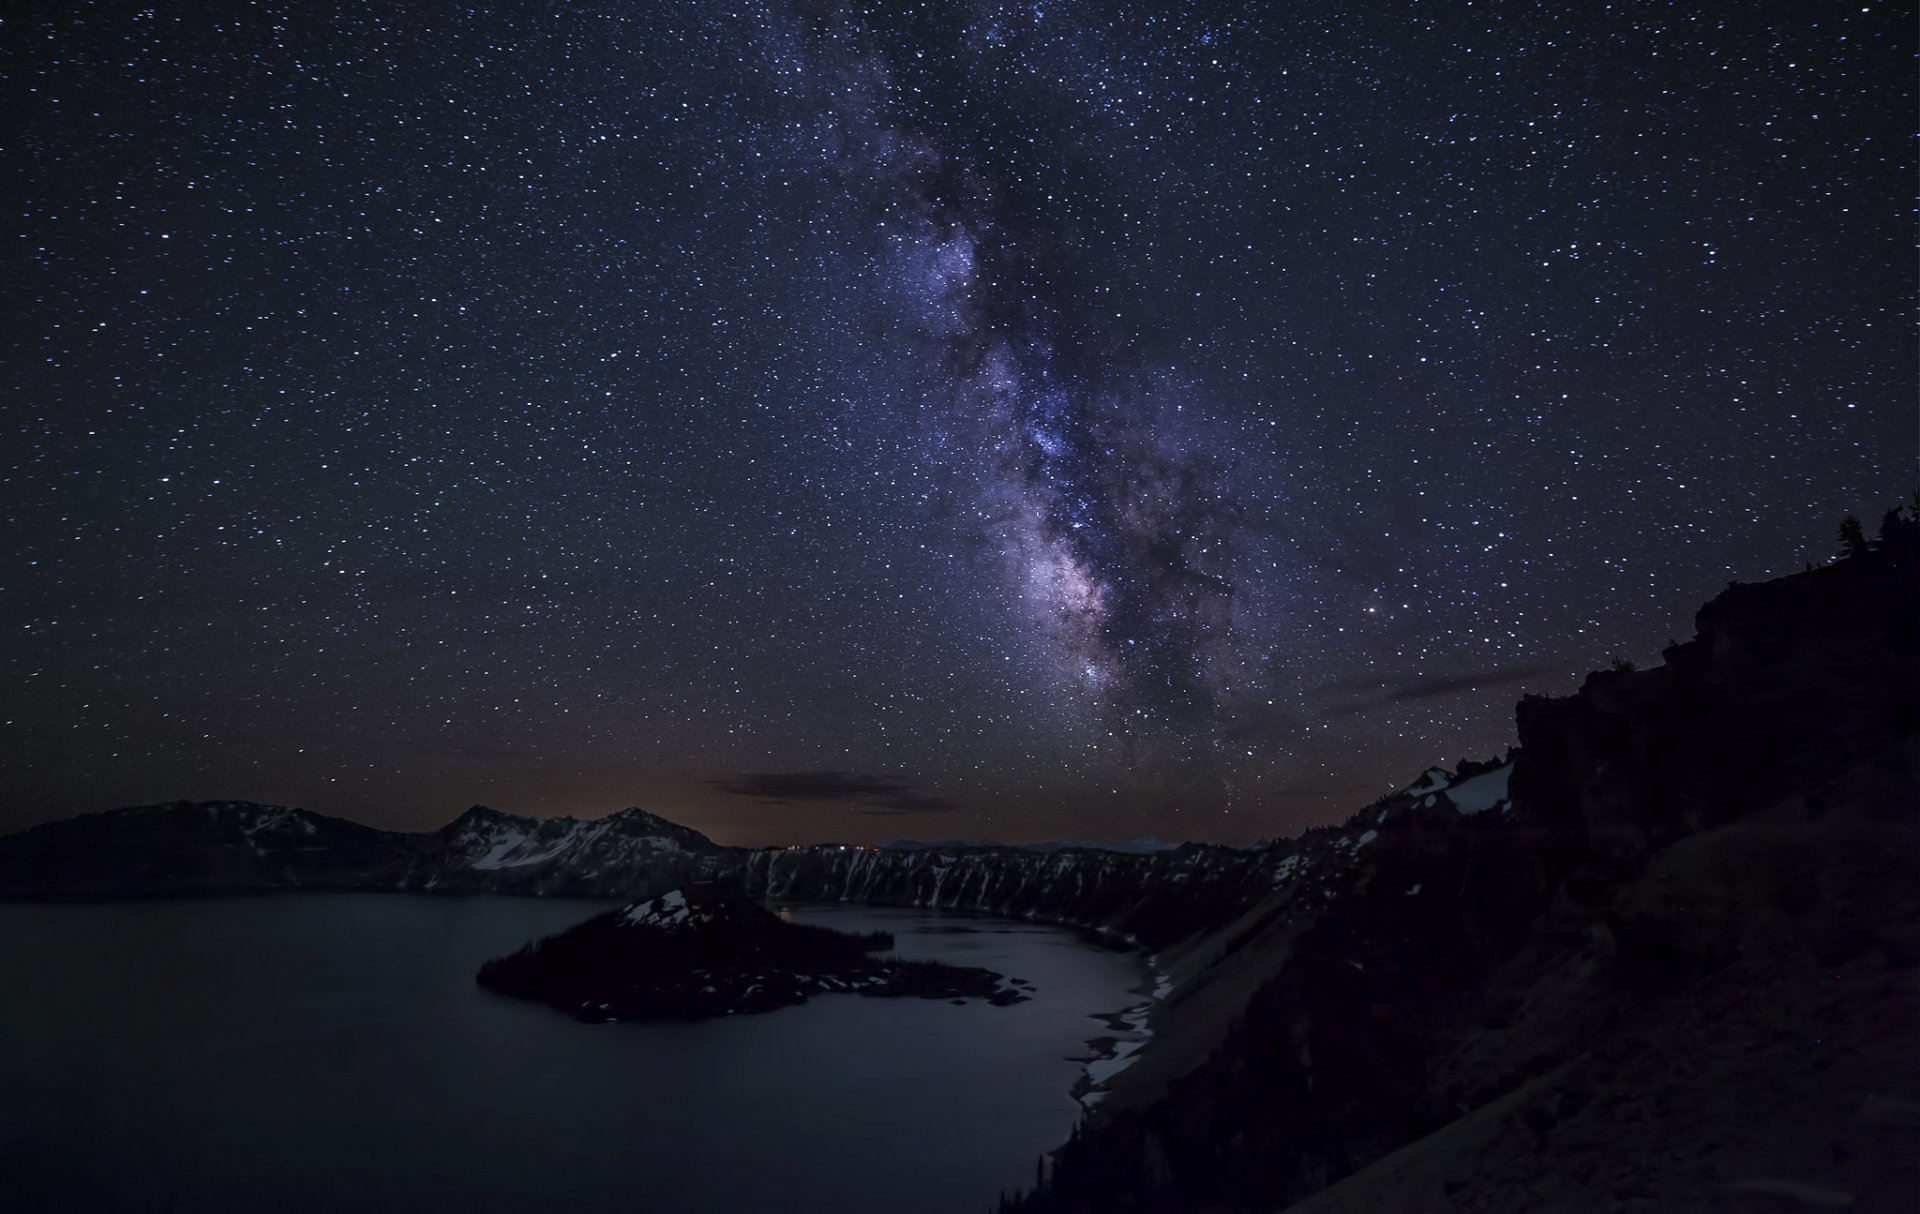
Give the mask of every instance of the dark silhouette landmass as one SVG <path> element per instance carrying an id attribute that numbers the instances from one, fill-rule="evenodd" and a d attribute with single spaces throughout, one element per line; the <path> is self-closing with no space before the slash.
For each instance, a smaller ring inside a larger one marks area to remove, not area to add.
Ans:
<path id="1" fill-rule="evenodd" d="M 1732 586 L 1698 613 L 1696 639 L 1669 647 L 1659 668 L 1599 671 L 1569 698 L 1527 697 L 1518 707 L 1519 746 L 1504 771 L 1439 771 L 1354 817 L 1340 832 L 1366 841 L 1362 860 L 1329 870 L 1180 949 L 1175 990 L 1156 1016 L 1156 1045 L 1006 1211 L 1294 1211 L 1305 1214 L 1398 1210 L 1700 1211 L 1911 1210 L 1920 1187 L 1920 557 L 1913 519 L 1892 515 L 1876 544 L 1847 527 L 1843 560 L 1768 583 Z M 1489 781 L 1505 778 L 1507 795 L 1487 806 Z"/>
<path id="2" fill-rule="evenodd" d="M 686 1020 L 777 1010 L 829 992 L 881 997 L 980 999 L 999 1006 L 1022 1001 L 1027 997 L 992 970 L 873 955 L 894 945 L 889 932 L 853 933 L 788 922 L 768 911 L 720 891 L 675 891 L 593 918 L 480 967 L 478 985 L 498 993 L 543 1002 L 585 1021 Z"/>
<path id="3" fill-rule="evenodd" d="M 491 965 L 482 982 L 593 1019 L 725 1014 L 785 1005 L 825 990 L 987 996 L 987 981 L 907 968 L 880 974 L 868 946 L 776 931 L 756 903 L 831 901 L 966 910 L 1084 927 L 1149 953 L 1157 976 L 1152 1006 L 1114 1025 L 1133 1036 L 1084 1092 L 1090 1115 L 1006 1208 L 1031 1213 L 1473 1210 L 1633 1211 L 1910 1210 L 1920 1177 L 1920 522 L 1896 510 L 1871 540 L 1857 524 L 1843 529 L 1841 560 L 1766 583 L 1731 586 L 1698 613 L 1695 636 L 1648 670 L 1618 661 L 1565 698 L 1526 697 L 1517 708 L 1518 746 L 1506 756 L 1434 769 L 1340 824 L 1249 849 L 1190 844 L 1149 854 L 991 846 L 726 848 L 637 808 L 592 821 L 536 820 L 476 808 L 436 833 L 396 834 L 290 809 L 237 803 L 176 804 L 87 816 L 0 838 L 0 897 L 100 898 L 326 888 L 615 896 L 635 903 Z M 669 893 L 716 890 L 714 937 L 658 947 Z"/>

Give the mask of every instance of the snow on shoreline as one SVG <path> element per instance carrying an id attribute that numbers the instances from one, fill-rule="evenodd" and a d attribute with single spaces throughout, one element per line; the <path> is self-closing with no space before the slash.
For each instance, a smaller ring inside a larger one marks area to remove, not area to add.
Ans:
<path id="1" fill-rule="evenodd" d="M 1085 1063 L 1083 1080 L 1076 1086 L 1075 1097 L 1087 1110 L 1096 1107 L 1107 1095 L 1110 1082 L 1136 1061 L 1153 1036 L 1148 1021 L 1153 1006 L 1166 998 L 1172 989 L 1173 981 L 1170 975 L 1157 968 L 1154 957 L 1148 957 L 1147 963 L 1154 980 L 1149 998 L 1145 1001 L 1097 1018 L 1106 1020 L 1115 1030 L 1115 1037 L 1095 1039 L 1107 1043 L 1104 1054 Z"/>

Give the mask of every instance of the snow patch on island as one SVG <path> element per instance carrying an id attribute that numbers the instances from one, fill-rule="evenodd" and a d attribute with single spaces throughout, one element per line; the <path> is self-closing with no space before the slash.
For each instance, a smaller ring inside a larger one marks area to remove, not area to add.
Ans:
<path id="1" fill-rule="evenodd" d="M 660 929 L 677 927 L 687 923 L 690 913 L 683 891 L 675 889 L 644 902 L 635 903 L 626 908 L 622 920 L 629 925 Z"/>

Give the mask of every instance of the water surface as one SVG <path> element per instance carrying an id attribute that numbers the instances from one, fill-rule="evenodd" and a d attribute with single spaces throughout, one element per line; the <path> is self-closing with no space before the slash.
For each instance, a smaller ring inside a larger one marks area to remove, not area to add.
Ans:
<path id="1" fill-rule="evenodd" d="M 0 905 L 0 1163 L 8 1209 L 275 1211 L 355 1209 L 647 1211 L 985 1211 L 1000 1190 L 1031 1182 L 1036 1155 L 1064 1139 L 1080 1111 L 1068 1093 L 1081 1068 L 1067 1059 L 1101 1029 L 1089 1016 L 1126 1005 L 1143 972 L 1133 959 L 1090 947 L 1063 931 L 1004 921 L 869 908 L 798 908 L 795 918 L 850 929 L 894 931 L 902 954 L 983 966 L 1034 981 L 1037 998 L 1009 1008 L 835 995 L 774 1013 L 681 1025 L 581 1025 L 544 1007 L 491 996 L 472 983 L 478 963 L 600 910 L 596 902 L 365 894 L 295 894 L 266 897 L 83 906 Z"/>

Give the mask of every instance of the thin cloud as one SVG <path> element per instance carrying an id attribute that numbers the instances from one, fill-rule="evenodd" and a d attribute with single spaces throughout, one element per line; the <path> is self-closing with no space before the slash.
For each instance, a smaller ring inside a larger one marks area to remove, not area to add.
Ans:
<path id="1" fill-rule="evenodd" d="M 1457 691 L 1510 684 L 1551 672 L 1554 668 L 1545 664 L 1497 668 L 1452 675 L 1435 676 L 1413 682 L 1392 690 L 1386 698 L 1392 701 L 1411 701 L 1434 698 Z"/>
<path id="2" fill-rule="evenodd" d="M 1324 693 L 1378 692 L 1362 700 L 1330 708 L 1322 717 L 1341 717 L 1355 715 L 1386 704 L 1413 702 L 1437 698 L 1458 692 L 1503 686 L 1553 672 L 1558 668 L 1544 664 L 1520 665 L 1427 676 L 1394 686 L 1389 680 L 1377 679 L 1342 680 L 1324 685 L 1317 690 Z"/>
<path id="3" fill-rule="evenodd" d="M 713 786 L 735 795 L 756 798 L 776 804 L 818 803 L 839 803 L 869 814 L 937 813 L 961 809 L 959 803 L 928 794 L 899 778 L 873 776 L 849 771 L 827 770 L 777 773 L 745 773 L 727 780 L 715 781 Z"/>

